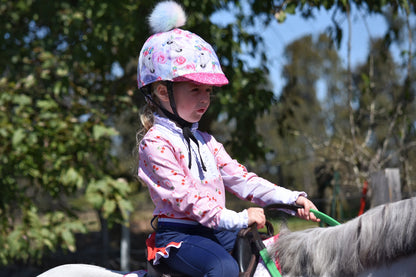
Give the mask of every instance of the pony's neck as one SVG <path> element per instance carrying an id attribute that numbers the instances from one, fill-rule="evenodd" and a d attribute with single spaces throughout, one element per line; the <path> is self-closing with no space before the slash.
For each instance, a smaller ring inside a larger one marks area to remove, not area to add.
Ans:
<path id="1" fill-rule="evenodd" d="M 410 276 L 416 272 L 416 254 L 406 257 L 401 258 L 389 265 L 384 265 L 380 267 L 367 270 L 357 277 L 366 277 L 375 276 L 380 277 L 403 276 Z"/>

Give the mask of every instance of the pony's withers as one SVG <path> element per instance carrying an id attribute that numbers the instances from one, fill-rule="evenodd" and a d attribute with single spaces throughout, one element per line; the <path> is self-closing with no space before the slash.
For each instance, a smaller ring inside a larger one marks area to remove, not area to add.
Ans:
<path id="1" fill-rule="evenodd" d="M 280 263 L 284 276 L 357 276 L 366 272 L 373 272 L 383 267 L 385 268 L 401 259 L 406 260 L 410 259 L 410 263 L 416 264 L 416 245 L 416 198 L 405 200 L 377 207 L 370 210 L 361 216 L 339 226 L 323 228 L 316 228 L 295 232 L 283 230 L 280 235 L 278 242 L 269 249 L 270 253 L 276 253 Z"/>

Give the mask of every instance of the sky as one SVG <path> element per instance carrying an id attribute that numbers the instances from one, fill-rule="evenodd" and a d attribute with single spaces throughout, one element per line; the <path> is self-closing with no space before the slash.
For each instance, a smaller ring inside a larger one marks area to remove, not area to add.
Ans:
<path id="1" fill-rule="evenodd" d="M 282 67 L 285 63 L 284 54 L 284 47 L 297 39 L 309 34 L 318 34 L 324 32 L 326 28 L 332 24 L 331 19 L 331 14 L 324 10 L 316 14 L 316 19 L 310 19 L 306 20 L 298 15 L 289 15 L 284 23 L 274 22 L 264 31 L 265 43 L 269 59 L 270 74 L 274 84 L 274 93 L 279 96 L 284 81 L 281 77 L 281 73 Z M 370 36 L 374 38 L 383 36 L 387 27 L 387 24 L 382 16 L 373 16 L 364 18 L 360 16 L 355 16 L 352 23 L 352 29 L 351 60 L 352 66 L 364 62 L 368 54 L 369 48 Z M 348 28 L 347 21 L 341 19 L 343 32 L 343 37 L 339 54 L 346 67 L 347 64 L 347 34 Z"/>
<path id="2" fill-rule="evenodd" d="M 251 30 L 261 32 L 264 39 L 270 72 L 270 77 L 274 86 L 273 90 L 276 96 L 280 95 L 284 82 L 281 76 L 281 71 L 283 66 L 286 62 L 284 56 L 284 50 L 285 46 L 305 35 L 312 34 L 318 34 L 324 32 L 327 27 L 332 25 L 331 16 L 331 11 L 322 10 L 314 12 L 315 18 L 306 20 L 299 15 L 287 15 L 286 19 L 283 23 L 273 22 L 266 28 L 263 26 L 253 26 Z M 383 36 L 387 28 L 387 24 L 384 18 L 379 15 L 364 15 L 363 13 L 353 9 L 352 14 L 352 34 L 351 57 L 351 65 L 353 66 L 365 61 L 368 54 L 370 38 L 377 38 Z M 347 63 L 347 39 L 348 23 L 344 15 L 338 14 L 337 21 L 341 24 L 343 31 L 343 38 L 339 52 L 340 56 L 346 67 Z M 231 22 L 234 18 L 229 14 L 221 12 L 212 17 L 212 21 L 217 24 L 225 24 Z M 394 57 L 398 60 L 400 59 L 400 51 L 397 47 L 392 49 Z M 324 97 L 322 90 L 318 89 L 318 98 L 322 100 Z M 416 16 L 412 15 L 412 21 L 416 22 Z"/>

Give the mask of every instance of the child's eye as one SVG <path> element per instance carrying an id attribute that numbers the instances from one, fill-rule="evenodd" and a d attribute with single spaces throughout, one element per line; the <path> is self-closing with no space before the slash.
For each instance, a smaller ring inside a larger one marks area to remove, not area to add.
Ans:
<path id="1" fill-rule="evenodd" d="M 213 91 L 212 87 L 203 87 L 198 86 L 191 88 L 191 90 L 190 91 L 194 93 L 207 93 L 212 94 L 213 92 Z"/>

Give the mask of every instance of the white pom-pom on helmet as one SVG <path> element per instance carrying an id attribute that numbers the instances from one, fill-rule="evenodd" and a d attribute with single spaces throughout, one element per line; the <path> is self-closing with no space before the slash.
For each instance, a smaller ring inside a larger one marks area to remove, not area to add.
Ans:
<path id="1" fill-rule="evenodd" d="M 186 15 L 184 11 L 181 6 L 177 3 L 173 1 L 164 1 L 166 2 L 161 2 L 156 6 L 151 14 L 148 19 L 148 22 L 151 29 L 152 33 L 159 33 L 168 31 L 181 26 L 185 25 L 186 21 Z"/>
<path id="2" fill-rule="evenodd" d="M 189 81 L 200 84 L 216 86 L 222 86 L 228 84 L 228 81 L 222 70 L 217 56 L 211 45 L 195 34 L 186 30 L 178 29 L 186 23 L 186 17 L 185 13 L 180 5 L 173 1 L 166 1 L 158 4 L 148 18 L 150 27 L 154 34 L 147 39 L 140 52 L 138 63 L 137 83 L 140 88 L 157 81 L 170 81 L 174 82 Z"/>

